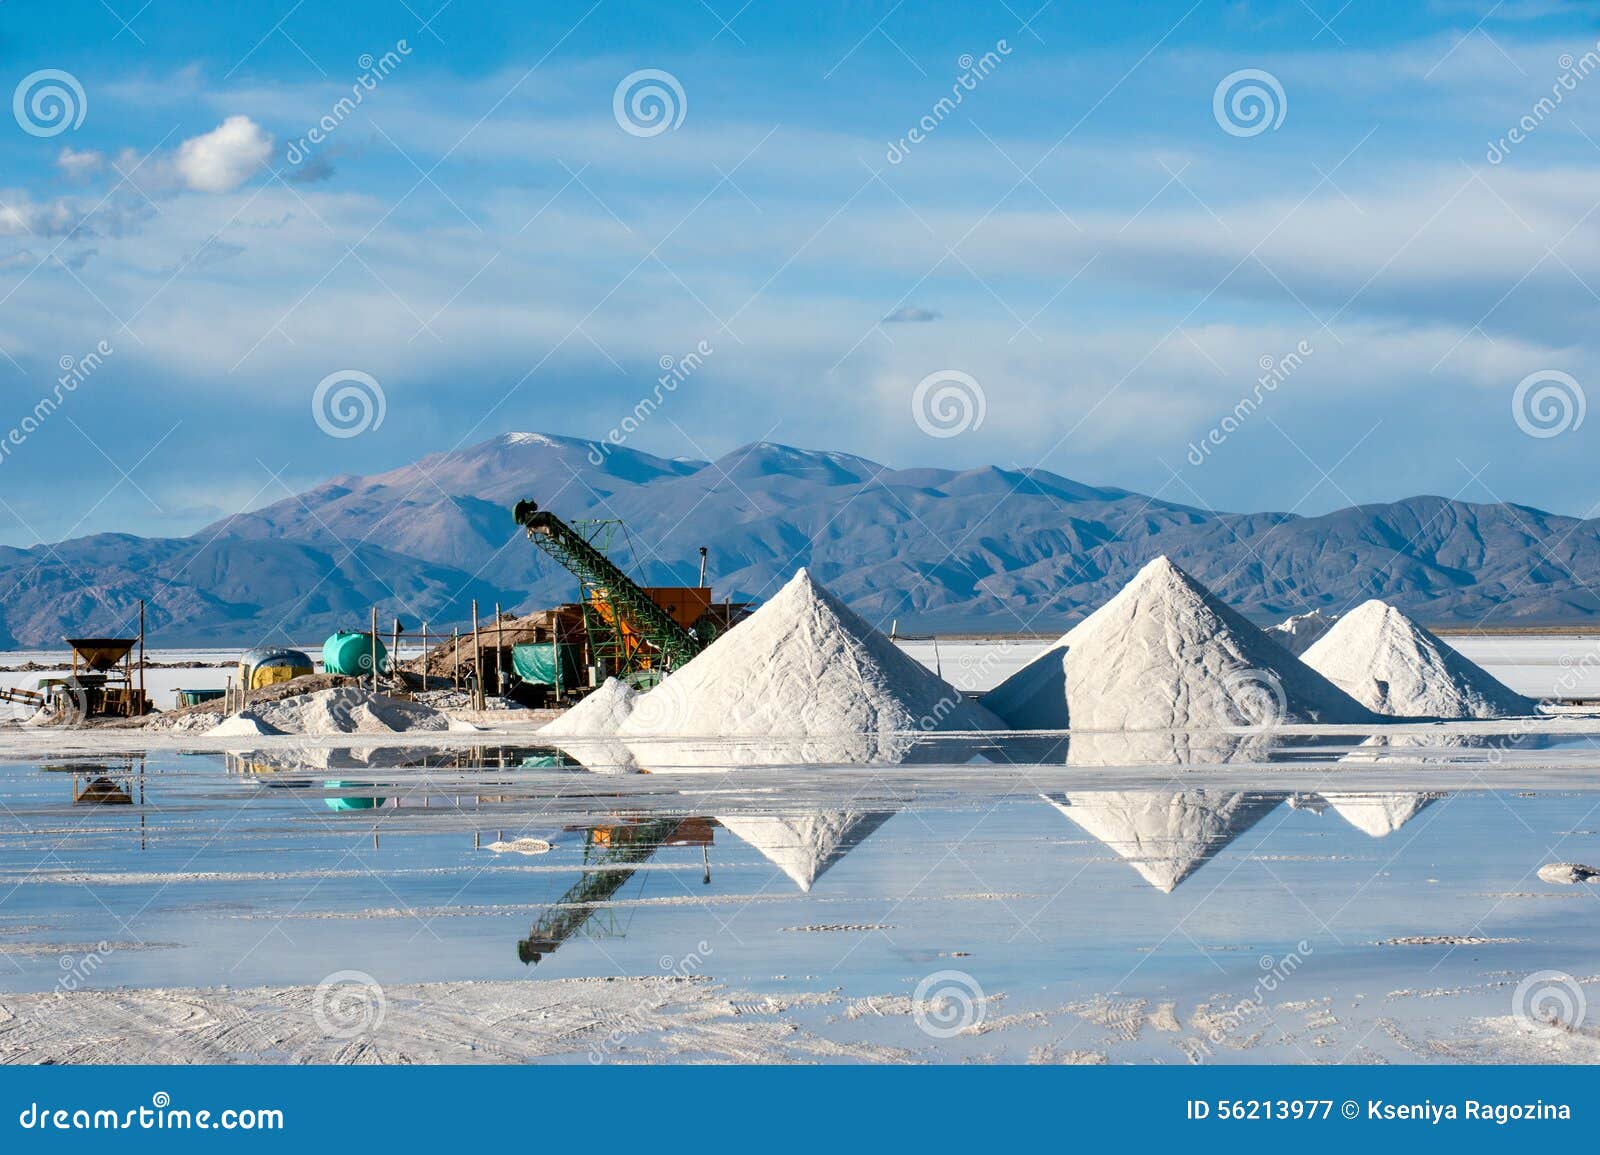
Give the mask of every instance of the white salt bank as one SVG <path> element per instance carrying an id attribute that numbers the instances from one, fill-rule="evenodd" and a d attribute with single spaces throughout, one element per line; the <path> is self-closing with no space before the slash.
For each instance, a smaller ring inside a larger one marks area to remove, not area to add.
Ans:
<path id="1" fill-rule="evenodd" d="M 1302 663 L 1164 556 L 1152 560 L 1114 597 L 1061 638 L 1054 646 L 984 697 L 984 705 L 1017 728 L 1036 729 L 1143 730 L 1265 725 L 1281 722 L 1357 723 L 1371 721 L 1371 715 L 1347 694 Z"/>
<path id="2" fill-rule="evenodd" d="M 1326 613 L 1321 610 L 1314 610 L 1307 613 L 1292 616 L 1266 630 L 1269 636 L 1296 656 L 1300 656 L 1336 623 L 1339 615 Z"/>
<path id="3" fill-rule="evenodd" d="M 1003 729 L 1002 722 L 923 666 L 842 603 L 801 569 L 771 600 L 638 700 L 617 732 L 623 737 L 706 737 L 811 736 Z"/>
<path id="4" fill-rule="evenodd" d="M 1516 693 L 1389 604 L 1373 598 L 1347 614 L 1302 656 L 1302 660 L 1370 709 L 1381 714 L 1408 718 L 1481 719 L 1534 714 L 1537 703 Z"/>

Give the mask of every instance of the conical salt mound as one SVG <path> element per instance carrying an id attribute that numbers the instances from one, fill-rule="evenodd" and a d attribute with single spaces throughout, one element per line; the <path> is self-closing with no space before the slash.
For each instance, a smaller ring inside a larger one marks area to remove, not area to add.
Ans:
<path id="1" fill-rule="evenodd" d="M 584 697 L 582 701 L 540 729 L 539 734 L 549 736 L 598 736 L 614 734 L 631 712 L 638 693 L 633 687 L 613 677 L 609 677 L 603 684 Z"/>
<path id="2" fill-rule="evenodd" d="M 1273 809 L 1287 796 L 1283 794 L 1269 794 L 1199 790 L 1177 792 L 1138 790 L 1043 795 L 1047 801 L 1080 828 L 1129 862 L 1153 887 L 1168 893 Z"/>
<path id="3" fill-rule="evenodd" d="M 1392 793 L 1324 793 L 1320 796 L 1342 817 L 1353 826 L 1375 839 L 1386 837 L 1402 827 L 1439 796 L 1433 794 L 1396 792 Z"/>
<path id="4" fill-rule="evenodd" d="M 1371 721 L 1371 715 L 1341 690 L 1302 663 L 1162 555 L 1145 566 L 1118 594 L 1071 630 L 1049 650 L 983 698 L 985 706 L 1016 727 L 1088 730 L 1138 730 L 1265 726 L 1283 722 L 1355 723 Z M 1057 701 L 1048 690 L 1059 683 L 1065 696 Z"/>
<path id="5" fill-rule="evenodd" d="M 1375 712 L 1398 717 L 1456 719 L 1504 717 L 1533 714 L 1537 705 L 1509 688 L 1393 607 L 1374 598 L 1347 614 L 1303 655 L 1302 660 Z"/>
<path id="6" fill-rule="evenodd" d="M 880 827 L 894 812 L 828 811 L 805 815 L 716 817 L 723 827 L 754 848 L 791 878 L 802 891 L 809 892 L 816 880 Z"/>
<path id="7" fill-rule="evenodd" d="M 783 736 L 1004 729 L 999 720 L 931 672 L 854 613 L 801 569 L 768 603 L 636 701 L 618 733 L 626 737 Z"/>
<path id="8" fill-rule="evenodd" d="M 1325 613 L 1320 610 L 1313 610 L 1307 613 L 1292 616 L 1277 624 L 1267 628 L 1266 633 L 1295 656 L 1300 656 L 1337 622 L 1338 615 Z"/>

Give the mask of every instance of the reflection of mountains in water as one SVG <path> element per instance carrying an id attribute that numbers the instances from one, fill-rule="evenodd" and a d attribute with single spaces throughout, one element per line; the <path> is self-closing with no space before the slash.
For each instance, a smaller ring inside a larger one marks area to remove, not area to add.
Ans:
<path id="1" fill-rule="evenodd" d="M 718 816 L 717 821 L 724 828 L 758 851 L 798 885 L 801 891 L 809 892 L 816 880 L 833 867 L 892 816 L 894 811 L 832 810 L 782 816 Z"/>

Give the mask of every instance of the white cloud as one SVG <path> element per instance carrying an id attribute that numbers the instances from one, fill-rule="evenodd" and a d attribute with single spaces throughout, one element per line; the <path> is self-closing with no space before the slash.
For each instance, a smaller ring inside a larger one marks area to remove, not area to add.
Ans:
<path id="1" fill-rule="evenodd" d="M 226 118 L 214 131 L 183 141 L 176 159 L 177 170 L 186 187 L 196 191 L 220 193 L 235 190 L 265 163 L 273 147 L 272 137 L 247 116 L 237 115 Z"/>
<path id="2" fill-rule="evenodd" d="M 68 180 L 76 182 L 86 180 L 103 168 L 105 159 L 102 153 L 92 150 L 75 150 L 69 146 L 63 147 L 57 158 L 56 164 L 58 168 Z"/>

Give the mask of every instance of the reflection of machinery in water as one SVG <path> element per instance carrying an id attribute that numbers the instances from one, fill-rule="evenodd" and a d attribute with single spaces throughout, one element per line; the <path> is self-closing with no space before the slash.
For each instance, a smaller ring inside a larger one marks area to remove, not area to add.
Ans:
<path id="1" fill-rule="evenodd" d="M 713 842 L 714 821 L 706 818 L 663 818 L 586 827 L 583 876 L 534 924 L 527 937 L 518 943 L 518 956 L 525 964 L 536 963 L 597 917 L 603 908 L 596 906 L 610 899 L 648 859 L 664 846 L 701 846 L 704 866 L 703 882 L 710 883 L 709 848 Z M 608 936 L 621 935 L 614 922 L 604 922 L 600 932 Z"/>
<path id="2" fill-rule="evenodd" d="M 71 774 L 71 796 L 73 805 L 131 807 L 137 810 L 141 851 L 145 848 L 145 754 L 131 753 L 118 756 L 111 756 L 111 760 L 69 761 L 42 764 L 39 768 L 46 773 Z"/>

